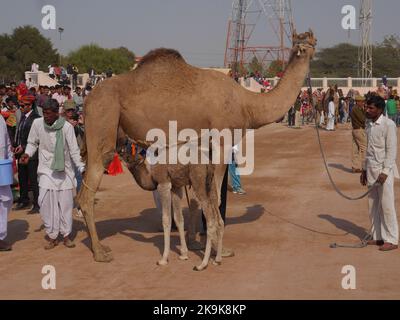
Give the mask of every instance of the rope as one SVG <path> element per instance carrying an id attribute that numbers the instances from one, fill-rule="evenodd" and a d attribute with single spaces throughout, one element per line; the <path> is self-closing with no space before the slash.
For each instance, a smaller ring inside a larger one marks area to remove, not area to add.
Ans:
<path id="1" fill-rule="evenodd" d="M 87 185 L 87 184 L 83 178 L 82 180 L 82 184 L 90 191 L 94 193 L 96 193 L 96 191 Z"/>
<path id="2" fill-rule="evenodd" d="M 369 195 L 372 190 L 376 187 L 380 185 L 376 180 L 373 186 L 369 187 L 367 192 L 357 197 L 350 197 L 345 194 L 338 188 L 331 175 L 326 159 L 321 140 L 319 129 L 319 125 L 317 122 L 317 117 L 315 116 L 315 125 L 320 151 L 324 164 L 327 173 L 331 184 L 336 192 L 341 196 L 346 199 L 352 201 L 360 200 L 364 198 Z M 368 244 L 368 240 L 371 239 L 371 234 L 373 226 L 372 223 L 370 229 L 366 236 L 362 239 L 360 243 L 356 244 L 344 244 L 334 243 L 330 244 L 330 248 L 365 248 Z M 308 74 L 307 79 L 308 85 L 310 92 L 309 91 L 310 97 L 310 102 L 313 102 L 311 79 L 310 74 Z M 315 115 L 317 111 L 314 106 Z"/>
<path id="3" fill-rule="evenodd" d="M 334 189 L 339 195 L 348 200 L 353 201 L 360 200 L 364 198 L 369 195 L 372 190 L 377 186 L 380 185 L 378 182 L 375 182 L 374 185 L 368 188 L 368 191 L 361 195 L 356 197 L 351 197 L 345 194 L 338 188 L 331 175 L 327 162 L 324 150 L 322 144 L 319 130 L 319 126 L 317 122 L 317 118 L 315 115 L 315 125 L 320 151 L 326 171 L 328 175 L 330 182 Z M 311 80 L 310 75 L 308 75 L 307 79 L 308 85 L 311 93 L 312 95 L 312 91 Z M 311 98 L 312 100 L 312 96 L 311 94 Z M 317 112 L 317 110 L 314 111 Z"/>

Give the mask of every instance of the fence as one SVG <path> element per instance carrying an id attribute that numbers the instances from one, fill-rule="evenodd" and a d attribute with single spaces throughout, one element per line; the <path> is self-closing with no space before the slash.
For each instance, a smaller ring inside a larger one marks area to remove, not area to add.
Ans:
<path id="1" fill-rule="evenodd" d="M 358 90 L 361 94 L 365 94 L 369 91 L 375 91 L 378 87 L 382 85 L 382 79 L 376 78 L 369 79 L 357 78 L 311 78 L 311 84 L 314 89 L 319 88 L 325 90 L 329 88 L 327 87 L 336 85 L 340 88 L 345 92 L 351 89 Z M 256 81 L 252 78 L 243 79 L 243 77 L 240 82 L 243 86 L 249 90 L 256 92 L 260 92 L 262 86 Z M 400 91 L 400 78 L 387 78 L 387 86 L 396 88 Z M 276 86 L 281 78 L 269 78 L 265 80 L 268 80 L 272 86 Z M 308 87 L 307 79 L 303 85 L 303 90 Z"/>

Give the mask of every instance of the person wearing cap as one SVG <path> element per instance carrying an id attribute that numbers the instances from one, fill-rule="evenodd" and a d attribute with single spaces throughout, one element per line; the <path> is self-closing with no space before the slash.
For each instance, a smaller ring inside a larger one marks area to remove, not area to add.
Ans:
<path id="1" fill-rule="evenodd" d="M 9 251 L 12 249 L 10 244 L 3 240 L 7 237 L 7 232 L 8 214 L 11 209 L 13 201 L 13 197 L 11 189 L 9 185 L 0 186 L 0 251 Z M 9 159 L 13 159 L 13 155 L 11 149 L 11 143 L 9 138 L 6 124 L 2 116 L 0 116 L 0 160 Z"/>
<path id="2" fill-rule="evenodd" d="M 352 109 L 350 114 L 352 126 L 352 173 L 362 173 L 362 162 L 364 162 L 367 145 L 367 141 L 365 129 L 366 116 L 365 115 L 365 97 L 359 95 L 355 97 L 356 105 Z"/>
<path id="3" fill-rule="evenodd" d="M 367 243 L 370 245 L 378 245 L 380 251 L 390 251 L 398 248 L 399 232 L 395 206 L 394 183 L 394 178 L 400 178 L 396 164 L 397 148 L 397 129 L 395 123 L 390 119 L 383 115 L 385 107 L 385 101 L 382 97 L 376 96 L 372 96 L 367 100 L 366 115 L 367 120 L 366 127 L 367 141 L 368 141 L 365 161 L 363 163 L 363 170 L 360 179 L 361 185 L 367 185 L 373 188 L 369 194 L 369 212 L 372 225 L 372 239 Z"/>
<path id="4" fill-rule="evenodd" d="M 56 99 L 49 99 L 43 107 L 43 118 L 37 119 L 33 122 L 32 129 L 28 138 L 28 143 L 25 153 L 21 157 L 21 162 L 25 164 L 30 162 L 33 155 L 38 151 L 39 155 L 39 165 L 38 169 L 39 183 L 39 196 L 40 214 L 45 226 L 45 230 L 48 237 L 48 242 L 45 247 L 48 251 L 58 245 L 58 237 L 60 233 L 63 238 L 64 245 L 70 249 L 76 246 L 69 237 L 72 229 L 73 192 L 76 186 L 76 180 L 73 165 L 77 167 L 80 173 L 84 173 L 85 165 L 82 161 L 73 126 L 59 115 L 59 105 Z"/>
<path id="5" fill-rule="evenodd" d="M 69 99 L 64 102 L 63 111 L 64 109 L 64 114 L 63 114 L 67 121 L 71 120 L 73 115 L 76 110 L 76 105 L 74 101 L 75 100 Z"/>
<path id="6" fill-rule="evenodd" d="M 20 188 L 20 197 L 15 208 L 17 210 L 23 210 L 29 207 L 29 185 L 33 192 L 33 206 L 29 214 L 39 213 L 38 198 L 39 194 L 39 190 L 37 178 L 38 160 L 38 155 L 36 152 L 32 157 L 31 161 L 26 166 L 20 162 L 18 164 L 18 176 Z M 14 144 L 14 152 L 17 160 L 19 160 L 21 156 L 25 151 L 28 141 L 28 137 L 34 120 L 40 117 L 32 107 L 35 97 L 31 95 L 25 95 L 20 99 L 19 103 L 21 110 L 21 117 L 17 126 Z"/>

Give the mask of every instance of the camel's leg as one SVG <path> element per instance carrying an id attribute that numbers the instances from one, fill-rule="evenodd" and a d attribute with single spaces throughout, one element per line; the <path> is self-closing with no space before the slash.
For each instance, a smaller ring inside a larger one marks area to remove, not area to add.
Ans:
<path id="1" fill-rule="evenodd" d="M 215 213 L 210 204 L 209 201 L 202 201 L 201 203 L 206 218 L 207 224 L 207 234 L 206 247 L 204 255 L 202 262 L 199 266 L 195 266 L 193 270 L 197 271 L 201 271 L 206 269 L 207 268 L 211 253 L 212 243 L 213 242 L 215 241 L 216 237 L 216 220 Z"/>
<path id="2" fill-rule="evenodd" d="M 108 262 L 112 260 L 111 250 L 107 247 L 102 245 L 99 240 L 95 225 L 94 216 L 94 203 L 95 193 L 92 191 L 97 190 L 100 183 L 103 172 L 102 166 L 97 167 L 99 168 L 88 167 L 84 176 L 84 181 L 87 186 L 83 185 L 80 192 L 79 197 L 79 203 L 85 219 L 88 228 L 89 234 L 91 241 L 91 246 L 93 253 L 95 261 L 100 262 Z M 91 190 L 88 189 L 89 186 Z"/>
<path id="3" fill-rule="evenodd" d="M 180 249 L 180 253 L 181 253 L 179 258 L 182 260 L 188 260 L 188 250 L 185 237 L 184 224 L 184 218 L 183 218 L 181 202 L 183 194 L 182 192 L 182 188 L 178 188 L 180 189 L 173 189 L 172 192 L 172 209 L 173 207 L 174 220 L 177 227 L 179 233 L 181 246 Z"/>
<path id="4" fill-rule="evenodd" d="M 187 236 L 188 238 L 188 247 L 189 249 L 194 251 L 203 250 L 205 249 L 204 245 L 200 242 L 196 241 L 197 227 L 199 223 L 201 215 L 199 200 L 195 197 L 194 193 L 189 202 L 189 220 Z"/>
<path id="5" fill-rule="evenodd" d="M 170 250 L 170 244 L 171 222 L 171 183 L 161 183 L 157 185 L 157 189 L 160 195 L 162 208 L 162 221 L 164 232 L 164 250 L 163 254 L 162 259 L 157 262 L 158 265 L 168 265 L 168 258 Z"/>
<path id="6" fill-rule="evenodd" d="M 120 100 L 118 96 L 118 83 L 111 81 L 101 83 L 96 87 L 86 101 L 85 110 L 85 144 L 87 156 L 87 166 L 83 181 L 83 185 L 77 199 L 83 212 L 88 229 L 95 261 L 104 262 L 108 262 L 112 260 L 109 248 L 101 244 L 98 237 L 95 225 L 94 216 L 94 206 L 95 194 L 100 184 L 103 173 L 113 158 L 115 151 L 117 136 L 117 130 L 120 118 Z"/>
<path id="7" fill-rule="evenodd" d="M 219 209 L 218 207 L 214 207 L 214 211 L 216 216 L 216 229 L 217 241 L 216 250 L 217 252 L 216 257 L 214 263 L 216 265 L 220 265 L 222 262 L 222 251 L 223 247 L 222 244 L 224 229 L 224 223 L 219 213 Z"/>

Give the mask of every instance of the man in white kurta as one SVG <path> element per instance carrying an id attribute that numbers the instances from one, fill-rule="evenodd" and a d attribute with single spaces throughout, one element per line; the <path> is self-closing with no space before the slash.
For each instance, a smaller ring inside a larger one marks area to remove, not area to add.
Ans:
<path id="1" fill-rule="evenodd" d="M 395 207 L 394 188 L 394 178 L 399 178 L 398 170 L 396 165 L 397 145 L 397 128 L 394 122 L 383 115 L 383 111 L 385 107 L 385 101 L 380 97 L 373 97 L 367 103 L 366 115 L 368 119 L 366 124 L 367 144 L 366 158 L 363 164 L 363 173 L 361 177 L 361 183 L 373 186 L 377 180 L 380 184 L 373 188 L 369 196 L 369 211 L 372 224 L 372 233 L 373 239 L 368 243 L 374 245 L 379 245 L 381 251 L 387 251 L 397 249 L 398 245 L 399 235 L 398 225 Z"/>
<path id="2" fill-rule="evenodd" d="M 40 188 L 39 195 L 40 214 L 44 223 L 46 232 L 49 238 L 49 242 L 45 249 L 51 249 L 58 244 L 57 239 L 59 234 L 63 235 L 65 245 L 70 248 L 75 246 L 69 238 L 72 228 L 73 191 L 76 187 L 76 181 L 73 163 L 82 174 L 85 166 L 81 159 L 80 152 L 75 135 L 73 126 L 70 123 L 62 121 L 63 125 L 61 129 L 62 133 L 63 149 L 64 153 L 62 169 L 55 170 L 53 166 L 57 153 L 56 149 L 57 135 L 57 131 L 50 130 L 48 126 L 55 123 L 59 120 L 58 109 L 59 105 L 55 99 L 49 99 L 43 108 L 43 118 L 36 119 L 33 123 L 28 139 L 28 143 L 24 157 L 31 157 L 38 148 L 39 154 L 38 179 Z"/>
<path id="3" fill-rule="evenodd" d="M 11 245 L 4 240 L 7 236 L 7 232 L 8 214 L 11 209 L 13 202 L 13 198 L 10 186 L 6 185 L 7 186 L 0 186 L 0 251 L 11 251 Z M 13 155 L 11 151 L 11 145 L 8 133 L 6 124 L 3 117 L 0 115 L 0 160 L 8 159 L 12 159 Z"/>
<path id="4" fill-rule="evenodd" d="M 329 97 L 330 101 L 328 105 L 328 121 L 327 125 L 326 130 L 330 131 L 334 131 L 335 127 L 335 105 L 333 99 L 334 98 L 330 98 Z"/>

